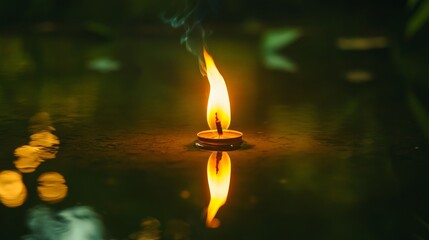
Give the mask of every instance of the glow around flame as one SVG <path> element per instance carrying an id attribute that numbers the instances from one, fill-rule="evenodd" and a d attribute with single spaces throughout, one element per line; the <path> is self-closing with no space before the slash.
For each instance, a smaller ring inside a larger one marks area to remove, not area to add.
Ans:
<path id="1" fill-rule="evenodd" d="M 220 207 L 224 205 L 227 199 L 230 184 L 231 172 L 231 163 L 230 158 L 227 152 L 222 152 L 221 154 L 217 152 L 213 152 L 209 158 L 207 168 L 207 174 L 210 192 L 211 197 L 209 205 L 207 211 L 206 226 L 210 227 L 212 226 L 212 222 L 216 214 Z"/>
<path id="2" fill-rule="evenodd" d="M 231 114 L 229 98 L 227 89 L 226 84 L 222 76 L 218 70 L 215 64 L 213 59 L 204 48 L 204 56 L 206 67 L 207 76 L 210 84 L 210 92 L 208 101 L 207 112 L 207 119 L 210 129 L 216 129 L 216 123 L 215 119 L 216 113 L 221 123 L 223 129 L 228 129 L 231 121 Z"/>

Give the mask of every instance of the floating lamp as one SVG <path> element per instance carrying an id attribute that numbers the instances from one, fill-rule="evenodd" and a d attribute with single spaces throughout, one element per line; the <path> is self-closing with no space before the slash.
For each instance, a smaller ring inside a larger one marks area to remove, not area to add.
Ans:
<path id="1" fill-rule="evenodd" d="M 228 129 L 231 121 L 231 114 L 229 98 L 226 84 L 222 76 L 216 66 L 213 59 L 204 48 L 204 57 L 207 75 L 210 85 L 210 90 L 207 108 L 207 120 L 210 130 L 201 131 L 197 135 L 198 139 L 196 143 L 196 146 L 206 149 L 215 150 L 233 150 L 241 147 L 243 134 L 238 131 Z"/>

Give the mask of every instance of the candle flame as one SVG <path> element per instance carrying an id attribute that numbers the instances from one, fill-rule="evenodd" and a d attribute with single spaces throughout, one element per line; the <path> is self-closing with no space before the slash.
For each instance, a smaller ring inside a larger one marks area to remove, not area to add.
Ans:
<path id="1" fill-rule="evenodd" d="M 227 89 L 226 84 L 222 76 L 218 70 L 211 55 L 204 48 L 204 57 L 206 68 L 207 75 L 210 85 L 210 92 L 208 101 L 207 112 L 207 119 L 210 129 L 217 129 L 216 122 L 216 115 L 223 129 L 228 129 L 231 119 L 231 114 L 229 98 Z"/>
<path id="2" fill-rule="evenodd" d="M 210 192 L 211 197 L 207 212 L 206 225 L 209 227 L 213 226 L 212 224 L 215 216 L 219 208 L 225 204 L 227 197 L 229 189 L 231 174 L 231 165 L 230 158 L 227 152 L 213 152 L 209 158 L 207 168 L 207 174 Z"/>

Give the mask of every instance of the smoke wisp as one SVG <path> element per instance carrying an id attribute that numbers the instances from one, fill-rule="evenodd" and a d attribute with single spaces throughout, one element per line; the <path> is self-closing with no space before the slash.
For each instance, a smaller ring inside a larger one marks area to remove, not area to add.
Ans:
<path id="1" fill-rule="evenodd" d="M 161 16 L 164 22 L 175 28 L 183 28 L 184 32 L 180 39 L 180 43 L 185 45 L 186 49 L 198 58 L 200 71 L 204 77 L 206 74 L 206 69 L 203 54 L 206 44 L 207 31 L 204 28 L 202 24 L 203 19 L 211 13 L 216 11 L 217 5 L 215 0 L 200 0 L 198 1 L 182 0 L 180 1 L 174 1 L 169 10 L 165 11 Z"/>

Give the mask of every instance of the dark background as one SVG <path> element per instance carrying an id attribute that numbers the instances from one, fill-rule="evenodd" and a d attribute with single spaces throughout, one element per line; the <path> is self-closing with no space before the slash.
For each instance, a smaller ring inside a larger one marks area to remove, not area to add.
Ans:
<path id="1" fill-rule="evenodd" d="M 110 230 L 112 236 L 124 236 L 138 228 L 138 209 L 163 212 L 162 207 L 169 206 L 175 211 L 183 205 L 170 203 L 171 196 L 163 197 L 187 185 L 200 189 L 193 175 L 203 176 L 207 156 L 191 148 L 182 149 L 182 142 L 190 145 L 196 131 L 205 127 L 204 110 L 206 104 L 194 95 L 205 87 L 193 57 L 178 43 L 187 26 L 199 21 L 204 27 L 215 57 L 229 82 L 234 95 L 250 101 L 234 112 L 234 124 L 248 136 L 259 141 L 254 149 L 236 152 L 234 158 L 235 184 L 246 182 L 236 192 L 246 196 L 253 190 L 268 199 L 255 208 L 242 209 L 241 219 L 249 220 L 252 225 L 242 225 L 232 217 L 223 235 L 263 239 L 268 228 L 271 237 L 286 230 L 291 239 L 362 239 L 370 235 L 377 239 L 428 239 L 428 205 L 429 76 L 429 4 L 427 0 L 389 1 L 243 0 L 237 1 L 75 0 L 0 1 L 0 119 L 1 169 L 13 169 L 14 149 L 27 142 L 28 134 L 26 130 L 29 117 L 37 111 L 48 111 L 54 120 L 62 143 L 58 161 L 44 162 L 38 172 L 54 169 L 64 174 L 72 192 L 67 200 L 70 205 L 83 202 L 96 207 L 106 218 L 106 226 L 121 225 Z M 302 32 L 299 39 L 279 50 L 280 54 L 293 60 L 301 68 L 295 73 L 270 69 L 262 65 L 264 38 L 278 28 L 299 28 Z M 342 50 L 336 44 L 338 39 L 372 38 L 381 37 L 387 41 L 386 46 L 372 49 Z M 26 223 L 18 217 L 26 216 L 24 208 L 8 209 L 3 207 L 1 226 L 15 226 L 16 235 L 21 235 Z M 372 74 L 372 78 L 358 83 L 345 79 L 344 73 L 361 68 Z M 154 196 L 141 205 L 146 196 L 138 192 L 128 198 L 109 192 L 116 189 L 120 193 L 133 192 L 135 186 L 146 186 Z M 23 207 L 30 208 L 37 200 L 35 189 L 37 175 L 24 175 L 33 194 Z M 154 143 L 153 137 L 164 138 L 163 128 L 172 134 L 171 146 L 179 153 L 164 150 L 164 142 Z M 87 63 L 99 58 L 119 63 L 119 67 L 90 68 Z M 120 217 L 124 207 L 133 215 L 135 227 L 103 209 L 116 209 Z M 184 26 L 173 28 L 164 19 L 187 16 Z M 200 198 L 195 208 L 198 223 L 206 199 Z M 254 154 L 259 148 L 285 143 L 276 150 Z M 126 204 L 113 207 L 105 199 L 115 196 Z M 248 82 L 253 85 L 253 92 L 248 93 L 237 86 Z M 232 197 L 228 202 L 239 209 L 247 206 Z M 288 185 L 278 185 L 276 177 L 288 177 Z M 348 202 L 347 193 L 355 194 L 356 202 Z M 169 116 L 170 105 L 181 110 Z M 328 146 L 326 152 L 318 151 L 317 145 Z M 187 134 L 192 137 L 181 141 L 175 138 Z M 108 184 L 116 179 L 119 187 L 113 188 Z M 262 131 L 268 132 L 266 138 L 260 138 Z M 155 169 L 163 174 L 146 173 Z M 100 191 L 99 198 L 89 196 Z M 194 113 L 192 119 L 186 116 L 187 112 Z M 145 171 L 131 171 L 135 166 Z M 156 166 L 149 169 L 145 161 Z M 107 178 L 106 182 L 92 180 Z M 177 160 L 168 168 L 169 161 Z M 236 59 L 247 60 L 237 64 Z M 185 174 L 185 180 L 177 181 Z"/>

